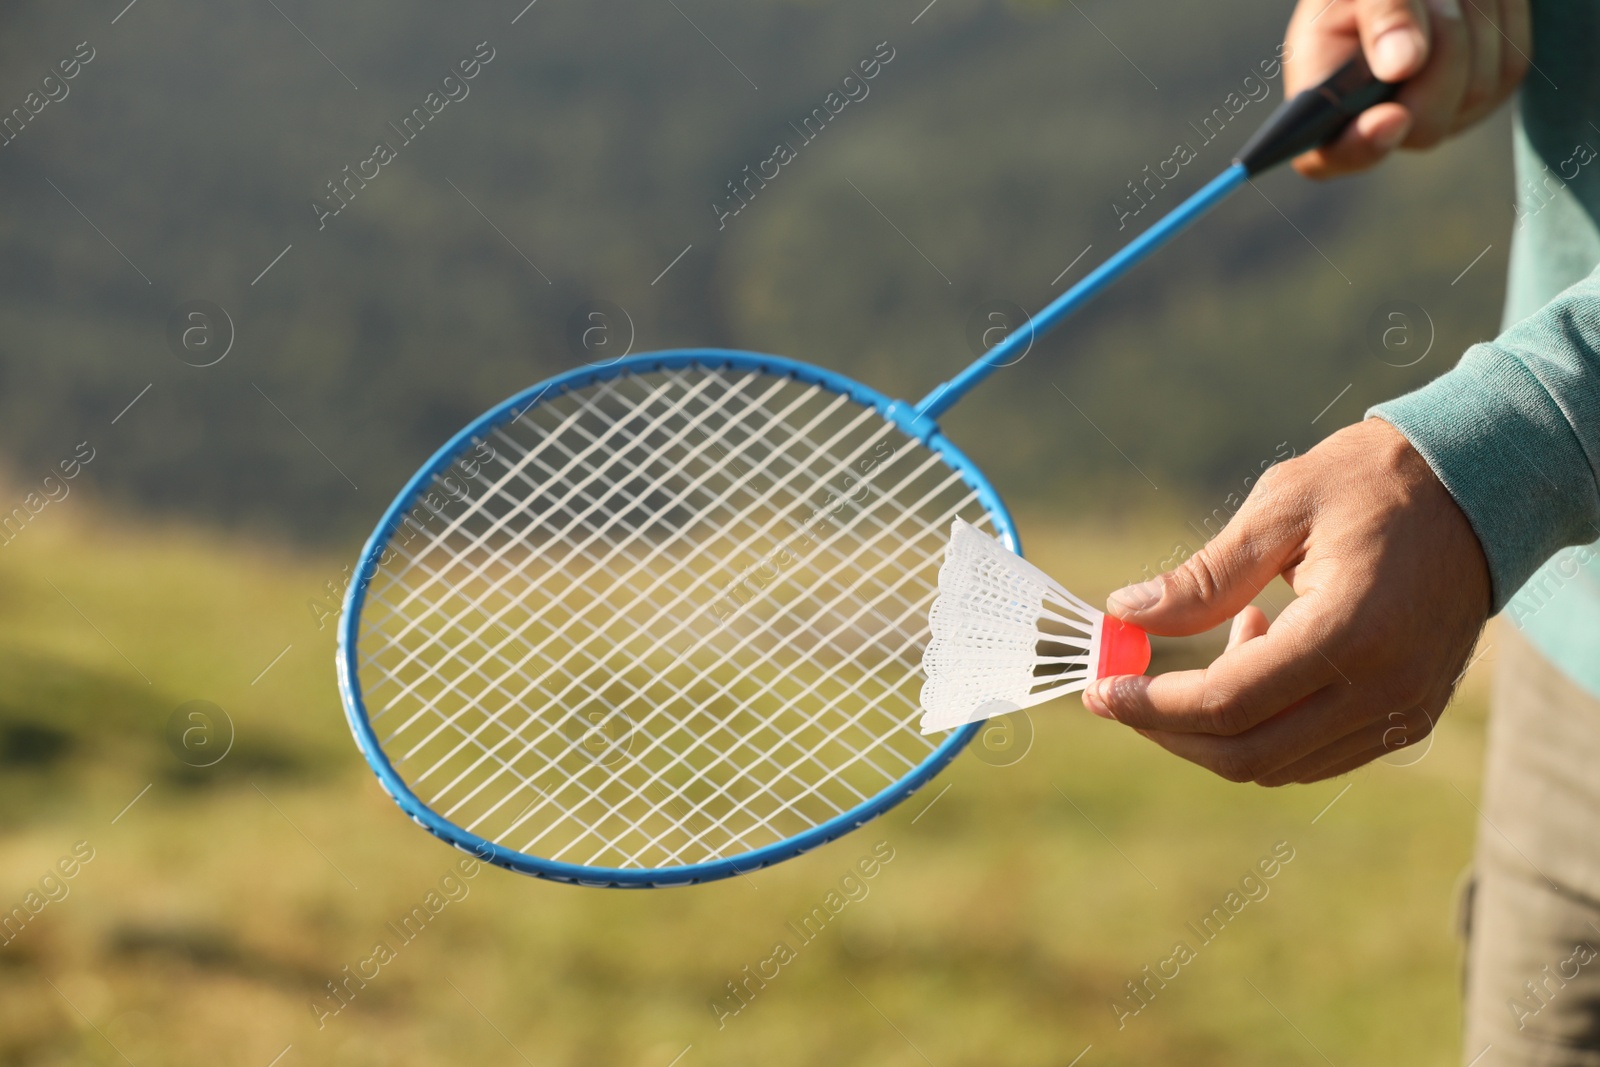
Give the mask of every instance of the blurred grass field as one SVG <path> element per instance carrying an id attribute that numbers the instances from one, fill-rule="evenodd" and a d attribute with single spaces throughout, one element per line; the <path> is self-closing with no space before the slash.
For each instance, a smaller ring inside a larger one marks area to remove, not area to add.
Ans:
<path id="1" fill-rule="evenodd" d="M 0 1064 L 242 1065 L 523 1063 L 653 1067 L 717 1065 L 1068 1065 L 1149 1064 L 1448 1064 L 1458 1059 L 1456 891 L 1471 851 L 1490 647 L 1426 749 L 1335 782 L 1272 791 L 1220 782 L 1066 700 L 1034 711 L 1032 748 L 968 752 L 918 797 L 855 834 L 770 870 L 694 889 L 648 892 L 581 890 L 484 868 L 407 943 L 389 930 L 452 872 L 461 856 L 411 825 L 380 791 L 349 739 L 334 685 L 333 637 L 307 605 L 347 562 L 108 514 L 80 498 L 44 511 L 0 557 L 0 908 L 10 911 L 81 840 L 95 855 L 0 951 Z M 1165 557 L 1182 516 L 1071 522 L 1020 515 L 1030 556 L 1092 601 Z M 167 745 L 168 717 L 187 700 L 212 700 L 230 716 L 237 735 L 226 756 L 210 767 L 185 766 Z M 1280 841 L 1294 856 L 1208 945 L 1189 932 Z M 1109 1004 L 1186 940 L 1196 956 L 1123 1027 Z M 788 927 L 819 906 L 875 847 L 893 853 L 809 942 Z M 370 956 L 380 939 L 397 946 L 392 959 L 333 1016 L 325 985 Z M 739 1003 L 728 994 L 784 940 L 794 957 Z M 1156 668 L 1201 662 L 1216 638 L 1160 643 Z"/>

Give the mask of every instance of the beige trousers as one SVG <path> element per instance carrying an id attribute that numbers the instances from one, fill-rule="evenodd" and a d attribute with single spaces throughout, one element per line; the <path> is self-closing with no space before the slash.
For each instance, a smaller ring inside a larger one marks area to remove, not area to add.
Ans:
<path id="1" fill-rule="evenodd" d="M 1477 854 L 1465 909 L 1467 944 L 1464 984 L 1464 1062 L 1483 1067 L 1600 1066 L 1600 702 L 1562 675 L 1508 625 L 1502 628 L 1493 692 Z"/>

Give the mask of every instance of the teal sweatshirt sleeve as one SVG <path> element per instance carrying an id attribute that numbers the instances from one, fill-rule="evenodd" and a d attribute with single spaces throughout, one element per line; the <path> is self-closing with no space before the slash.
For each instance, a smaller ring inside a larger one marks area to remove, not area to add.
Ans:
<path id="1" fill-rule="evenodd" d="M 1473 345 L 1455 368 L 1412 393 L 1374 407 L 1368 412 L 1394 425 L 1425 458 L 1466 515 L 1486 554 L 1492 579 L 1493 611 L 1498 612 L 1546 559 L 1565 546 L 1590 543 L 1600 537 L 1600 270 L 1596 270 L 1490 342 Z"/>

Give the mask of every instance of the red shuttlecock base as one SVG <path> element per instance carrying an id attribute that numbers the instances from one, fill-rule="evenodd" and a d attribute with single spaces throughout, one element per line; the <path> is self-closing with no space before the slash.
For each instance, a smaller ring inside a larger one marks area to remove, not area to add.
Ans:
<path id="1" fill-rule="evenodd" d="M 1107 614 L 1103 619 L 1102 632 L 1097 668 L 1094 676 L 1098 678 L 1119 675 L 1142 675 L 1150 664 L 1152 652 L 1148 636 L 1142 629 Z"/>

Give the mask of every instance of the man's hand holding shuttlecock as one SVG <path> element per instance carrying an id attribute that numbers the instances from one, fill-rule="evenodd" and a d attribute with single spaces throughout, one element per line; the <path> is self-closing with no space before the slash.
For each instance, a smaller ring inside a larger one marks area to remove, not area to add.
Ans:
<path id="1" fill-rule="evenodd" d="M 1489 613 L 1490 579 L 1483 551 L 1465 516 L 1419 453 L 1388 423 L 1373 417 L 1335 433 L 1303 456 L 1280 463 L 1264 474 L 1238 512 L 1216 538 L 1177 569 L 1110 595 L 1107 612 L 1156 635 L 1193 635 L 1234 619 L 1227 649 L 1205 670 L 1100 679 L 1084 692 L 1090 711 L 1130 726 L 1170 751 L 1232 780 L 1272 785 L 1314 781 L 1342 774 L 1425 737 L 1448 702 Z M 1272 623 L 1252 602 L 1280 574 L 1298 595 Z"/>

